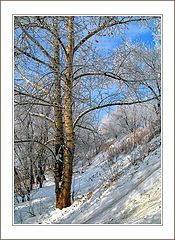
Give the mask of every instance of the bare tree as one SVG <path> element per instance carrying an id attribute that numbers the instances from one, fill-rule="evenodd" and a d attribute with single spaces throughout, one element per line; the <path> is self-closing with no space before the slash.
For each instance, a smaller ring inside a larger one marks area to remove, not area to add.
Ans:
<path id="1" fill-rule="evenodd" d="M 114 56 L 103 56 L 103 54 L 99 54 L 97 46 L 103 37 L 115 34 L 119 34 L 121 29 L 124 33 L 130 23 L 134 22 L 139 24 L 156 20 L 159 17 L 128 16 L 88 17 L 84 16 L 80 17 L 69 16 L 65 17 L 51 16 L 24 16 L 22 17 L 15 17 L 15 44 L 14 48 L 15 58 L 15 91 L 16 95 L 15 102 L 20 109 L 24 107 L 34 110 L 31 114 L 29 110 L 25 115 L 32 114 L 33 118 L 47 121 L 47 138 L 42 142 L 39 138 L 40 132 L 33 136 L 33 139 L 23 139 L 18 137 L 15 141 L 18 145 L 25 142 L 32 142 L 38 144 L 45 148 L 50 152 L 54 162 L 56 201 L 56 207 L 61 209 L 71 205 L 71 189 L 73 166 L 73 162 L 75 151 L 75 131 L 82 127 L 88 131 L 92 130 L 89 125 L 87 116 L 92 116 L 95 110 L 102 109 L 113 106 L 117 106 L 131 105 L 149 101 L 161 96 L 154 96 L 147 94 L 144 97 L 134 91 L 132 98 L 126 99 L 125 94 L 121 94 L 123 89 L 127 86 L 127 90 L 133 88 L 132 79 L 121 76 L 114 68 Z M 49 115 L 39 112 L 42 107 L 51 108 Z M 117 81 L 117 92 L 112 92 L 112 86 Z M 108 63 L 112 60 L 112 66 Z"/>

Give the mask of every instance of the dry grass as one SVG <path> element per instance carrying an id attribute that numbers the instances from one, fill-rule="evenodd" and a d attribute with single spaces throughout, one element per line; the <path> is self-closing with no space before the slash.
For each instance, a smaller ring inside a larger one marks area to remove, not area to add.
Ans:
<path id="1" fill-rule="evenodd" d="M 110 160 L 113 161 L 114 157 L 116 157 L 120 154 L 122 153 L 126 154 L 131 151 L 137 146 L 139 145 L 143 145 L 147 143 L 152 139 L 159 133 L 160 133 L 161 129 L 160 125 L 160 121 L 156 120 L 158 121 L 151 122 L 149 126 L 144 128 L 140 128 L 134 129 L 134 131 L 130 133 L 126 139 L 120 143 L 116 144 L 115 148 L 113 145 L 118 140 L 114 140 L 108 143 L 111 144 L 102 149 L 104 150 L 102 151 L 107 151 Z"/>

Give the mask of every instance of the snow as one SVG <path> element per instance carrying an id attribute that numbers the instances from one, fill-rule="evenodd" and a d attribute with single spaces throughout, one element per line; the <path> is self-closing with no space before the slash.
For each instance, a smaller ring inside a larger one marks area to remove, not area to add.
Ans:
<path id="1" fill-rule="evenodd" d="M 81 171 L 77 171 L 73 176 L 72 190 L 73 194 L 73 202 L 70 207 L 60 210 L 55 208 L 54 178 L 49 173 L 46 177 L 47 181 L 44 183 L 44 187 L 40 189 L 34 189 L 31 196 L 31 201 L 22 203 L 15 204 L 14 211 L 14 223 L 17 224 L 100 224 L 161 224 L 161 146 L 160 148 L 161 141 L 159 135 L 145 145 L 139 145 L 127 154 L 121 154 L 117 157 L 114 157 L 112 163 L 109 158 L 108 151 L 99 153 L 93 160 L 91 166 L 85 166 Z M 149 149 L 148 154 L 145 156 L 145 149 Z M 117 144 L 116 142 L 112 147 L 115 148 Z"/>

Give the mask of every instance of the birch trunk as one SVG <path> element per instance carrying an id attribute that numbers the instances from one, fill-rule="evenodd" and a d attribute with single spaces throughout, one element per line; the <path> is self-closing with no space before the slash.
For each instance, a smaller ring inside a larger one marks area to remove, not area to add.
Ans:
<path id="1" fill-rule="evenodd" d="M 57 35 L 58 37 L 58 17 L 54 17 L 53 23 L 54 31 L 55 34 L 53 42 L 54 54 L 54 68 L 55 88 L 55 105 L 54 109 L 55 115 L 55 153 L 56 157 L 55 162 L 55 170 L 54 168 L 55 176 L 55 184 L 56 204 L 56 208 L 59 208 L 59 199 L 61 188 L 62 175 L 63 165 L 63 155 L 64 135 L 63 130 L 62 109 L 62 104 L 61 87 L 60 66 L 60 50 L 59 43 L 56 37 Z"/>
<path id="2" fill-rule="evenodd" d="M 75 146 L 74 139 L 73 123 L 72 114 L 72 87 L 73 65 L 73 59 L 74 37 L 74 33 L 73 29 L 74 25 L 74 17 L 70 16 L 68 19 L 67 31 L 68 31 L 67 51 L 66 58 L 66 72 L 64 88 L 64 114 L 65 134 L 66 138 L 64 150 L 64 169 L 62 187 L 59 199 L 59 206 L 57 206 L 61 209 L 67 207 L 71 205 L 71 194 L 72 172 L 72 168 L 74 152 L 74 144 Z"/>

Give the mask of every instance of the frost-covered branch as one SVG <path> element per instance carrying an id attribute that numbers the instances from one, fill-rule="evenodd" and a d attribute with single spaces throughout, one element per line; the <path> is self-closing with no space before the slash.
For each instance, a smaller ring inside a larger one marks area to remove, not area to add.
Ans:
<path id="1" fill-rule="evenodd" d="M 26 30 L 22 25 L 20 22 L 17 22 L 21 29 L 25 34 L 32 42 L 36 44 L 36 45 L 41 51 L 44 55 L 48 57 L 48 58 L 53 64 L 54 60 L 53 58 L 44 48 L 36 39 L 37 38 L 35 38 L 28 33 L 28 31 L 26 31 Z"/>

